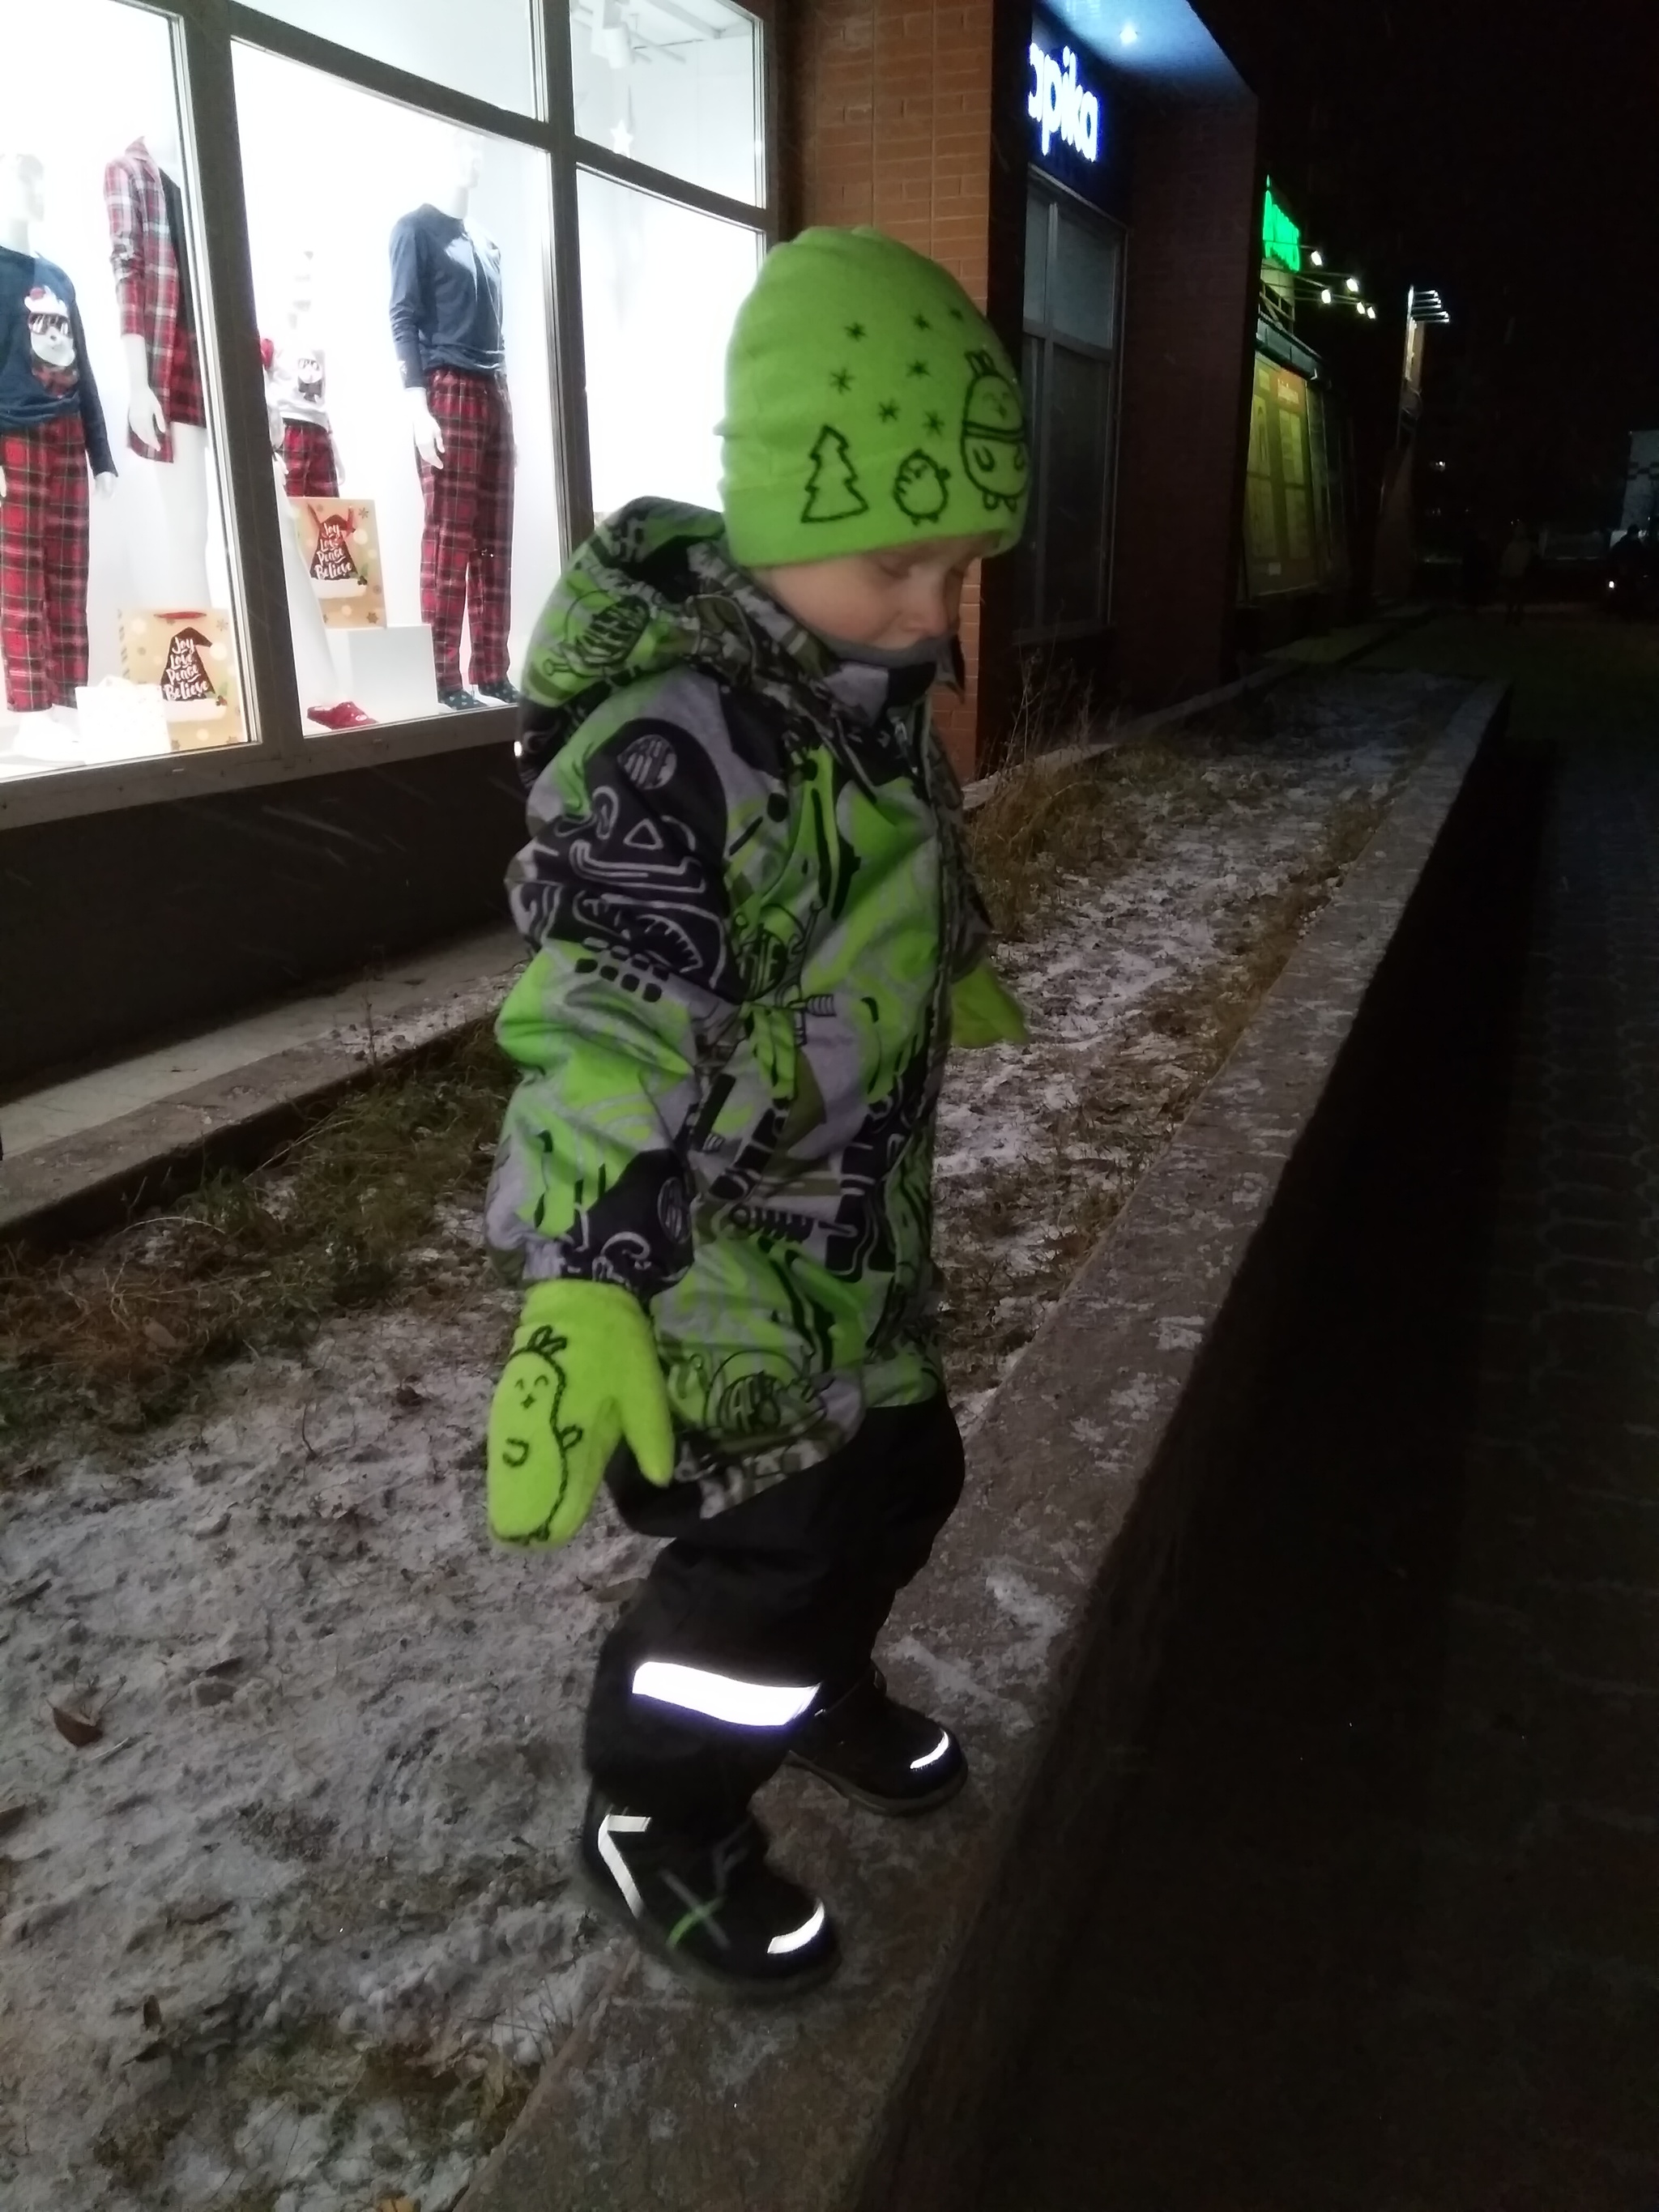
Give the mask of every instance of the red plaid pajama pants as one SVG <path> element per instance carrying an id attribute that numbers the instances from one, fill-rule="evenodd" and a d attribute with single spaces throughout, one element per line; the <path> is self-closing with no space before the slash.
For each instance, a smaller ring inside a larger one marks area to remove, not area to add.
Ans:
<path id="1" fill-rule="evenodd" d="M 0 430 L 0 462 L 6 489 L 0 505 L 0 658 L 3 658 L 7 705 L 15 713 L 41 711 L 55 704 L 75 706 L 76 686 L 86 683 L 88 670 L 88 487 L 87 455 L 81 418 L 72 414 L 23 430 Z"/>
<path id="2" fill-rule="evenodd" d="M 290 497 L 336 498 L 339 494 L 337 459 L 331 432 L 320 423 L 289 420 L 283 422 L 283 451 L 286 494 Z"/>
<path id="3" fill-rule="evenodd" d="M 433 628 L 436 684 L 441 692 L 461 688 L 460 646 L 464 615 L 471 642 L 470 680 L 473 684 L 505 683 L 507 675 L 513 508 L 513 435 L 506 379 L 438 367 L 428 373 L 427 402 L 445 440 L 441 468 L 418 464 L 425 504 L 421 586 L 421 618 Z"/>

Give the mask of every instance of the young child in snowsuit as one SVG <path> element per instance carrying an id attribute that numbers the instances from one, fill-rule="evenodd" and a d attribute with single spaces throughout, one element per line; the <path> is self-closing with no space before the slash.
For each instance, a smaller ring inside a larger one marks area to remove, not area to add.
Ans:
<path id="1" fill-rule="evenodd" d="M 824 1906 L 771 1864 L 750 1799 L 787 1758 L 878 1813 L 923 1813 L 954 1795 L 967 1771 L 953 1733 L 890 1698 L 871 1651 L 899 1589 L 919 1571 L 960 1492 L 963 1456 L 935 1353 L 929 1237 L 935 1109 L 949 1045 L 1021 1036 L 1018 1012 L 985 964 L 987 926 L 965 863 L 956 784 L 929 722 L 927 692 L 950 661 L 967 569 L 1018 538 L 1028 492 L 1022 404 L 1013 369 L 988 324 L 943 269 L 876 233 L 814 230 L 773 252 L 738 319 L 728 360 L 723 515 L 645 500 L 613 516 L 574 557 L 539 624 L 523 675 L 532 836 L 509 874 L 512 908 L 535 955 L 500 1016 L 500 1042 L 524 1072 L 508 1110 L 487 1208 L 490 1245 L 526 1286 L 522 1322 L 490 1414 L 488 1503 L 494 1534 L 514 1544 L 563 1543 L 581 1523 L 602 1478 L 632 1527 L 667 1540 L 641 1593 L 603 1646 L 585 1732 L 592 1788 L 580 1849 L 589 1882 L 645 1942 L 690 1975 L 762 1995 L 801 1989 L 834 1970 L 837 1940 Z"/>

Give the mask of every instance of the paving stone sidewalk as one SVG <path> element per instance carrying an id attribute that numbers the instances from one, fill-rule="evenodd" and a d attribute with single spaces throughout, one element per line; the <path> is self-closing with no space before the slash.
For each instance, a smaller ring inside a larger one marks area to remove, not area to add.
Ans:
<path id="1" fill-rule="evenodd" d="M 1401 1071 L 1352 1164 L 1349 1192 L 1195 1564 L 1138 1796 L 1100 1859 L 1095 1910 L 1027 2069 L 982 2204 L 996 2212 L 1653 2212 L 1659 2193 L 1659 751 L 1572 731 L 1554 753 L 1517 1009 L 1473 1008 L 1460 1043 Z"/>

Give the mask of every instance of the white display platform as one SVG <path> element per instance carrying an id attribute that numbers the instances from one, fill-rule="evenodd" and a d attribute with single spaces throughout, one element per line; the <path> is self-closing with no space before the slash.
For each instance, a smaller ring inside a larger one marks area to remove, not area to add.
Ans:
<path id="1" fill-rule="evenodd" d="M 341 699 L 353 702 L 377 720 L 395 721 L 436 714 L 438 707 L 430 626 L 417 624 L 374 629 L 341 628 L 327 630 L 328 645 L 341 681 Z"/>
<path id="2" fill-rule="evenodd" d="M 111 678 L 100 684 L 77 688 L 78 709 L 14 716 L 0 711 L 0 780 L 73 768 L 106 765 L 168 754 L 172 749 L 158 688 Z"/>

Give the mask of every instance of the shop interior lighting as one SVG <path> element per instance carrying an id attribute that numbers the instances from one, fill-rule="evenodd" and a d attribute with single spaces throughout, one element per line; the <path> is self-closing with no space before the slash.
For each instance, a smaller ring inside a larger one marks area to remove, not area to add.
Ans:
<path id="1" fill-rule="evenodd" d="M 745 27 L 723 6 L 718 9 L 723 21 L 715 23 L 675 0 L 573 0 L 571 14 L 580 20 L 585 8 L 590 22 L 592 52 L 617 69 L 624 70 L 637 56 L 684 65 L 687 39 L 675 35 L 675 26 L 690 33 L 699 43 L 749 35 Z M 660 19 L 654 31 L 647 16 Z"/>
<path id="2" fill-rule="evenodd" d="M 1322 288 L 1320 294 L 1321 303 L 1327 304 L 1331 304 L 1333 300 L 1333 295 L 1329 288 Z"/>
<path id="3" fill-rule="evenodd" d="M 1132 21 L 1126 21 L 1120 31 L 1120 43 L 1126 47 L 1132 47 L 1139 42 L 1139 34 L 1137 26 Z"/>
<path id="4" fill-rule="evenodd" d="M 1312 265 L 1316 268 L 1322 268 L 1324 264 L 1324 258 L 1322 253 L 1316 248 L 1310 253 L 1310 258 Z"/>
<path id="5" fill-rule="evenodd" d="M 1361 289 L 1359 282 L 1357 277 L 1350 276 L 1346 279 L 1346 288 L 1350 294 L 1358 294 Z"/>
<path id="6" fill-rule="evenodd" d="M 616 70 L 626 70 L 631 56 L 629 35 L 618 0 L 599 0 L 592 11 L 591 39 L 592 53 Z"/>
<path id="7" fill-rule="evenodd" d="M 715 25 L 672 0 L 647 0 L 650 10 L 680 24 L 695 32 L 701 40 L 708 41 L 750 35 L 746 27 L 722 7 L 717 11 L 727 21 Z M 638 16 L 637 8 L 632 11 Z"/>

